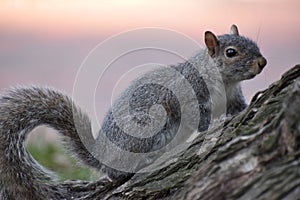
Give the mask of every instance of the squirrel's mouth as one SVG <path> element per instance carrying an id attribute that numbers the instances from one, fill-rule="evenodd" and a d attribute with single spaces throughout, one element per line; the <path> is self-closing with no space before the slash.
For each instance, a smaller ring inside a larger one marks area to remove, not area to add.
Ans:
<path id="1" fill-rule="evenodd" d="M 256 75 L 256 73 L 246 73 L 248 74 L 244 74 L 243 77 L 242 76 L 240 81 L 247 80 L 254 78 Z"/>
<path id="2" fill-rule="evenodd" d="M 253 68 L 252 67 L 253 71 L 251 72 L 249 71 L 243 74 L 243 76 L 242 76 L 240 81 L 244 80 L 248 80 L 253 78 L 258 74 L 261 72 L 258 72 Z"/>
<path id="3" fill-rule="evenodd" d="M 250 74 L 249 76 L 249 80 L 250 79 L 254 78 L 257 74 Z M 260 73 L 260 72 L 259 71 L 259 73 Z"/>

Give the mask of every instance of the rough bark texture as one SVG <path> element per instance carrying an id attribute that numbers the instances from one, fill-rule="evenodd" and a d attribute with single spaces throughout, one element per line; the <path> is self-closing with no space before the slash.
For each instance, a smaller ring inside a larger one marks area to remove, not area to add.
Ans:
<path id="1" fill-rule="evenodd" d="M 171 164 L 159 171 L 147 174 L 137 174 L 130 180 L 122 185 L 114 184 L 104 179 L 96 182 L 67 182 L 56 187 L 68 187 L 72 197 L 82 199 L 185 199 L 189 200 L 194 199 L 300 199 L 300 65 L 297 65 L 282 76 L 281 80 L 273 84 L 266 90 L 256 94 L 247 109 L 239 115 L 230 119 L 194 139 L 190 147 L 169 160 Z"/>

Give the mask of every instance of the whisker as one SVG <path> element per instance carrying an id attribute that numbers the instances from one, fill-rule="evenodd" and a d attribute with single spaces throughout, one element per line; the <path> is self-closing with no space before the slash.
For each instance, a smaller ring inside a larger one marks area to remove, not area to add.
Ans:
<path id="1" fill-rule="evenodd" d="M 259 38 L 261 30 L 261 21 L 260 21 L 257 34 L 256 38 L 256 42 L 258 45 L 259 39 Z"/>

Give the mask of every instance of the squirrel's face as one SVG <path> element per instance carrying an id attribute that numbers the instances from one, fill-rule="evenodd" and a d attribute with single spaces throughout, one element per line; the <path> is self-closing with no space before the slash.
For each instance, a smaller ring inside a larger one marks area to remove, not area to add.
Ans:
<path id="1" fill-rule="evenodd" d="M 214 34 L 208 31 L 205 34 L 205 42 L 210 56 L 218 66 L 224 82 L 228 83 L 232 83 L 241 81 L 246 79 L 250 79 L 259 74 L 266 65 L 267 61 L 261 54 L 257 45 L 255 42 L 245 37 L 239 35 L 237 27 L 234 24 L 231 28 L 231 34 L 227 34 L 216 37 Z"/>

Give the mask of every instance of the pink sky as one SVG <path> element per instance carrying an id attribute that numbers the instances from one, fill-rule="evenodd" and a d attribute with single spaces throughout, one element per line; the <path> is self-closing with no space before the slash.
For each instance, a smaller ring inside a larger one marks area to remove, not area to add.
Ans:
<path id="1" fill-rule="evenodd" d="M 241 33 L 257 41 L 263 53 L 268 60 L 268 64 L 263 73 L 254 79 L 243 84 L 245 93 L 248 100 L 259 90 L 266 88 L 269 84 L 279 79 L 281 74 L 296 63 L 300 63 L 300 31 L 299 27 L 300 21 L 300 0 L 212 0 L 208 1 L 192 0 L 126 0 L 59 0 L 1 0 L 0 5 L 0 89 L 19 84 L 29 84 L 50 85 L 71 93 L 76 74 L 83 60 L 96 45 L 111 36 L 132 29 L 147 27 L 157 27 L 171 29 L 187 35 L 203 45 L 203 31 L 211 30 L 218 34 L 227 33 L 231 23 L 237 24 Z M 101 113 L 105 112 L 106 106 L 100 109 Z"/>
<path id="2" fill-rule="evenodd" d="M 42 0 L 38 1 L 32 0 L 2 0 L 0 3 L 0 25 L 6 28 L 17 31 L 22 31 L 52 37 L 66 37 L 82 35 L 97 35 L 100 33 L 106 35 L 132 28 L 150 26 L 156 26 L 178 30 L 196 36 L 198 35 L 200 29 L 213 28 L 217 31 L 221 31 L 231 23 L 233 22 L 242 26 L 245 32 L 257 33 L 259 28 L 270 31 L 285 32 L 283 27 L 294 28 L 290 25 L 299 23 L 299 12 L 300 4 L 298 0 L 213 0 L 209 1 L 189 0 L 151 0 L 116 0 L 112 1 L 106 0 L 75 0 L 71 1 L 65 0 Z"/>

